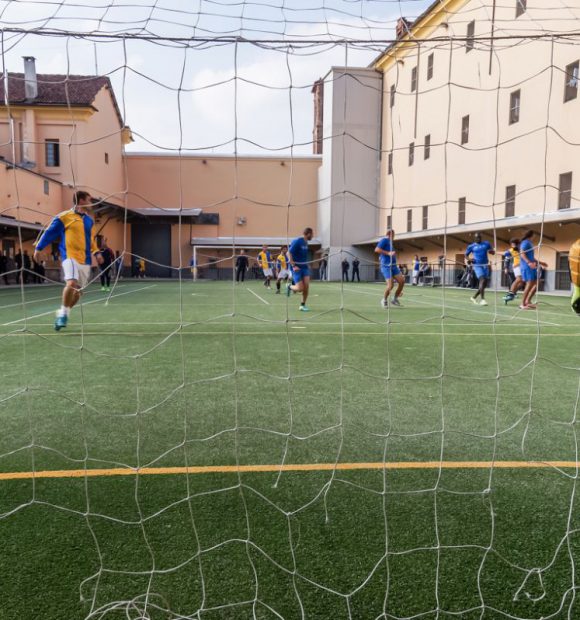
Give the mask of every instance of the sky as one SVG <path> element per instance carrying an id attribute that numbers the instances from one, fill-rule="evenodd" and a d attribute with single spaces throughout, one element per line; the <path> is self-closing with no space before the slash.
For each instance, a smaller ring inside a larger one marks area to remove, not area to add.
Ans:
<path id="1" fill-rule="evenodd" d="M 325 75 L 332 66 L 367 66 L 386 45 L 380 42 L 393 38 L 396 20 L 402 15 L 413 19 L 431 4 L 429 0 L 116 0 L 0 0 L 0 28 L 20 29 L 24 32 L 4 32 L 1 42 L 2 70 L 22 73 L 22 56 L 36 56 L 37 73 L 109 75 L 126 124 L 131 127 L 135 141 L 127 150 L 205 153 L 274 154 L 308 154 L 312 152 L 313 101 L 311 91 L 314 81 Z M 148 39 L 120 38 L 123 33 Z M 234 37 L 244 37 L 245 42 L 231 42 Z"/>

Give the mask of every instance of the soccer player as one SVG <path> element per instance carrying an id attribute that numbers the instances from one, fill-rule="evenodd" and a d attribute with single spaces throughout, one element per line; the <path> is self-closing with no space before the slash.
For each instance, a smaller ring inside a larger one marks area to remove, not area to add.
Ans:
<path id="1" fill-rule="evenodd" d="M 53 219 L 36 244 L 34 255 L 36 261 L 41 261 L 40 252 L 50 244 L 59 240 L 59 252 L 62 263 L 64 279 L 66 284 L 62 296 L 62 304 L 57 313 L 54 327 L 56 331 L 66 327 L 70 311 L 78 301 L 90 278 L 92 257 L 94 255 L 98 264 L 102 265 L 103 259 L 94 239 L 94 220 L 87 214 L 92 201 L 90 194 L 84 191 L 77 191 L 74 195 L 73 208 L 57 215 Z"/>
<path id="2" fill-rule="evenodd" d="M 393 281 L 397 281 L 397 288 L 391 302 L 394 306 L 401 306 L 399 299 L 402 295 L 404 284 L 404 278 L 397 264 L 396 253 L 393 244 L 394 234 L 394 230 L 388 229 L 385 236 L 379 242 L 375 249 L 375 253 L 379 254 L 380 265 L 382 274 L 385 279 L 386 285 L 383 298 L 381 302 L 382 307 L 387 308 L 390 293 L 394 285 Z"/>
<path id="3" fill-rule="evenodd" d="M 262 269 L 263 273 L 265 277 L 264 286 L 271 290 L 271 280 L 273 276 L 271 256 L 267 245 L 263 245 L 262 250 L 258 255 L 257 259 Z"/>
<path id="4" fill-rule="evenodd" d="M 288 281 L 291 276 L 289 268 L 288 246 L 283 246 L 281 249 L 279 254 L 276 259 L 277 263 L 277 269 L 276 294 L 280 294 L 281 284 L 282 280 Z"/>
<path id="5" fill-rule="evenodd" d="M 534 309 L 537 307 L 531 301 L 536 291 L 538 275 L 538 261 L 536 261 L 534 254 L 534 246 L 532 240 L 535 233 L 533 230 L 528 230 L 524 235 L 520 245 L 521 271 L 524 288 L 522 303 L 519 308 L 523 310 Z M 546 263 L 539 263 L 546 268 Z"/>
<path id="6" fill-rule="evenodd" d="M 506 304 L 514 299 L 518 291 L 522 287 L 523 283 L 521 272 L 521 262 L 519 249 L 520 241 L 519 239 L 514 238 L 510 240 L 510 248 L 504 253 L 504 257 L 511 262 L 514 278 L 515 278 L 511 284 L 509 292 L 502 298 Z"/>
<path id="7" fill-rule="evenodd" d="M 572 283 L 574 287 L 571 300 L 571 307 L 580 317 L 580 237 L 571 246 L 569 254 L 569 263 Z"/>
<path id="8" fill-rule="evenodd" d="M 484 298 L 485 292 L 490 276 L 490 272 L 488 254 L 496 254 L 489 241 L 482 241 L 482 237 L 480 233 L 475 233 L 474 238 L 474 242 L 469 245 L 466 250 L 465 255 L 466 263 L 470 255 L 473 255 L 474 263 L 474 268 L 475 274 L 478 279 L 478 289 L 471 299 L 474 304 L 478 304 L 484 307 L 488 305 Z M 481 301 L 477 301 L 477 296 L 481 296 Z"/>
<path id="9" fill-rule="evenodd" d="M 302 237 L 298 237 L 291 242 L 288 252 L 289 261 L 293 271 L 293 278 L 294 284 L 287 283 L 286 292 L 288 298 L 292 291 L 302 293 L 302 299 L 299 310 L 307 313 L 309 309 L 306 304 L 309 292 L 310 273 L 308 261 L 308 242 L 313 238 L 313 229 L 309 227 L 304 229 Z"/>

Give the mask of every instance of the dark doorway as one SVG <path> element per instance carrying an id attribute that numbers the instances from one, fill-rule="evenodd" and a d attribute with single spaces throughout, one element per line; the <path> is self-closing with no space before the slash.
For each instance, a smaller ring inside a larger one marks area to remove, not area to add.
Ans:
<path id="1" fill-rule="evenodd" d="M 132 262 L 135 262 L 135 256 L 143 257 L 146 262 L 146 270 L 145 275 L 148 277 L 164 277 L 168 278 L 172 277 L 171 262 L 171 224 L 165 223 L 133 222 L 131 226 L 132 258 Z"/>

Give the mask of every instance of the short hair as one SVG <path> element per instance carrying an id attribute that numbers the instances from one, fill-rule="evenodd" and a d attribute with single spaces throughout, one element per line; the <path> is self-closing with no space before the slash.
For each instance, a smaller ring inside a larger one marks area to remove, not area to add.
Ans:
<path id="1" fill-rule="evenodd" d="M 386 236 L 392 235 L 394 233 L 394 229 L 392 228 L 388 228 L 386 231 Z"/>
<path id="2" fill-rule="evenodd" d="M 310 227 L 306 227 L 303 232 L 303 235 L 311 234 L 313 233 L 313 229 Z"/>
<path id="3" fill-rule="evenodd" d="M 528 229 L 524 234 L 522 238 L 524 240 L 531 238 L 535 233 L 535 231 L 531 229 Z"/>
<path id="4" fill-rule="evenodd" d="M 91 195 L 87 192 L 82 190 L 78 190 L 80 191 L 75 192 L 73 196 L 73 202 L 75 206 L 77 206 L 81 200 L 85 200 L 90 199 Z"/>
<path id="5" fill-rule="evenodd" d="M 520 240 L 518 238 L 511 238 L 510 240 L 510 244 L 518 244 L 519 246 Z"/>

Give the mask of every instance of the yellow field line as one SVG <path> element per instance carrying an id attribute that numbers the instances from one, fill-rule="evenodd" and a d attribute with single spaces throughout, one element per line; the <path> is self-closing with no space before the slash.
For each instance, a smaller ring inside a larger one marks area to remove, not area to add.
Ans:
<path id="1" fill-rule="evenodd" d="M 53 478 L 105 477 L 120 476 L 151 475 L 201 474 L 220 473 L 263 473 L 284 471 L 288 472 L 297 471 L 305 472 L 328 471 L 376 470 L 467 469 L 543 469 L 547 468 L 580 469 L 580 462 L 569 461 L 446 461 L 410 462 L 371 462 L 349 463 L 281 464 L 202 466 L 178 467 L 118 468 L 100 469 L 55 470 L 30 472 L 0 472 L 0 480 L 9 480 Z"/>

